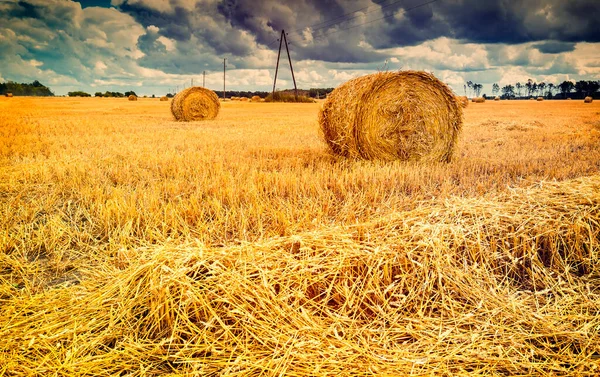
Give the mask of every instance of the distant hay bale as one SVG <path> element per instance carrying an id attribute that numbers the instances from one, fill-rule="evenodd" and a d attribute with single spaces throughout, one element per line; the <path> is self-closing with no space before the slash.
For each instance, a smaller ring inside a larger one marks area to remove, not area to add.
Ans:
<path id="1" fill-rule="evenodd" d="M 171 103 L 171 111 L 176 120 L 183 121 L 189 121 L 209 119 L 213 119 L 218 115 L 220 108 L 220 103 L 217 94 L 211 90 L 201 87 L 190 87 L 178 93 L 173 99 Z"/>
<path id="2" fill-rule="evenodd" d="M 457 96 L 456 98 L 458 103 L 464 108 L 468 107 L 469 101 L 468 97 L 464 96 Z"/>
<path id="3" fill-rule="evenodd" d="M 539 102 L 544 101 L 544 98 L 542 97 L 537 97 L 537 101 L 541 101 Z"/>
<path id="4" fill-rule="evenodd" d="M 160 101 L 167 101 L 170 99 L 168 97 L 164 96 L 160 98 Z"/>
<path id="5" fill-rule="evenodd" d="M 261 101 L 261 97 L 259 96 L 252 96 L 251 101 L 254 102 L 259 102 Z"/>
<path id="6" fill-rule="evenodd" d="M 568 98 L 565 100 L 572 100 L 572 98 Z"/>
<path id="7" fill-rule="evenodd" d="M 129 95 L 128 98 L 129 101 L 137 101 L 137 96 L 133 95 Z"/>
<path id="8" fill-rule="evenodd" d="M 239 100 L 243 102 L 248 102 L 249 100 L 249 98 L 245 97 L 240 97 Z"/>
<path id="9" fill-rule="evenodd" d="M 528 99 L 531 101 L 536 100 L 532 97 Z"/>
<path id="10" fill-rule="evenodd" d="M 487 100 L 483 97 L 474 97 L 472 100 L 473 103 L 485 103 L 486 101 Z"/>
<path id="11" fill-rule="evenodd" d="M 332 152 L 337 155 L 353 158 L 391 160 L 450 161 L 452 157 L 462 125 L 462 109 L 449 87 L 429 73 L 413 71 L 402 71 L 371 74 L 348 81 L 335 89 L 325 101 L 319 115 L 319 122 L 323 138 Z"/>
<path id="12" fill-rule="evenodd" d="M 6 97 L 11 98 L 13 97 L 13 94 L 11 93 L 6 93 Z"/>
<path id="13" fill-rule="evenodd" d="M 593 98 L 591 96 L 587 96 L 586 98 L 585 96 L 584 103 L 591 103 L 593 102 Z"/>
<path id="14" fill-rule="evenodd" d="M 498 96 L 497 95 L 494 99 L 494 101 L 500 101 L 500 97 Z"/>

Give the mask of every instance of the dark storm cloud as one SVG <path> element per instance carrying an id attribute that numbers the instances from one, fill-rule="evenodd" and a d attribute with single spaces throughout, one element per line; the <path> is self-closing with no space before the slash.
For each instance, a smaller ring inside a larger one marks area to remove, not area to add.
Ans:
<path id="1" fill-rule="evenodd" d="M 571 42 L 546 41 L 532 46 L 540 51 L 540 52 L 548 54 L 559 54 L 565 52 L 571 52 L 575 50 L 575 43 Z"/>
<path id="2" fill-rule="evenodd" d="M 384 54 L 375 52 L 376 49 L 418 45 L 423 42 L 444 36 L 459 39 L 465 42 L 515 44 L 540 41 L 536 48 L 545 53 L 556 53 L 572 51 L 574 43 L 583 41 L 594 42 L 600 41 L 600 28 L 596 26 L 600 15 L 600 0 L 536 0 L 522 1 L 440 0 L 433 2 L 425 0 L 385 1 L 360 0 L 351 3 L 341 0 L 303 0 L 284 2 L 273 0 L 224 0 L 216 2 L 204 0 L 167 0 L 169 11 L 158 8 L 153 0 L 117 0 L 119 9 L 131 15 L 145 27 L 152 25 L 159 26 L 161 35 L 179 41 L 187 41 L 194 35 L 216 54 L 230 54 L 240 57 L 251 55 L 256 48 L 241 40 L 243 31 L 251 36 L 254 43 L 274 49 L 278 48 L 276 40 L 281 29 L 285 28 L 294 45 L 293 49 L 296 59 L 310 59 L 334 62 L 371 62 L 386 59 Z M 305 34 L 307 26 L 311 29 L 307 39 Z"/>
<path id="3" fill-rule="evenodd" d="M 166 37 L 181 41 L 189 40 L 193 32 L 192 27 L 191 16 L 191 12 L 179 6 L 174 6 L 171 13 L 164 13 L 149 7 L 143 3 L 129 3 L 125 2 L 119 7 L 122 12 L 127 13 L 131 15 L 145 26 L 153 25 L 159 27 L 163 31 L 160 33 Z"/>
<path id="4" fill-rule="evenodd" d="M 403 18 L 393 17 L 386 18 L 379 34 L 387 36 L 375 44 L 379 48 L 407 45 L 413 45 L 442 36 L 451 37 L 474 43 L 499 43 L 514 44 L 552 39 L 557 41 L 572 42 L 600 42 L 600 30 L 597 21 L 600 16 L 600 2 L 593 0 L 574 0 L 570 1 L 554 0 L 543 1 L 539 0 L 521 1 L 442 0 L 423 6 L 426 1 L 420 0 L 413 0 L 400 3 L 392 10 L 398 14 L 404 14 Z"/>

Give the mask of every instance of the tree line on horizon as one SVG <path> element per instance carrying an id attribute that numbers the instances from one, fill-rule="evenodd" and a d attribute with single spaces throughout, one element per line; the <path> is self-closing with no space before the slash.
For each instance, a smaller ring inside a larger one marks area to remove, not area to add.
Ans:
<path id="1" fill-rule="evenodd" d="M 0 84 L 0 95 L 5 95 L 11 92 L 13 96 L 54 96 L 54 94 L 49 88 L 42 84 L 37 80 L 36 80 L 31 83 L 17 83 L 12 81 L 8 81 Z"/>
<path id="2" fill-rule="evenodd" d="M 576 82 L 570 81 L 564 81 L 559 84 L 548 83 L 542 82 L 538 83 L 530 78 L 526 83 L 517 82 L 513 85 L 509 84 L 502 87 L 496 83 L 492 84 L 492 93 L 494 97 L 498 96 L 504 99 L 526 99 L 534 97 L 543 97 L 547 99 L 564 99 L 569 98 L 578 99 L 582 99 L 588 96 L 595 97 L 600 97 L 600 81 L 581 80 Z M 464 85 L 464 89 L 465 95 L 478 97 L 480 96 L 483 85 L 468 80 Z M 485 99 L 487 94 L 482 94 Z"/>

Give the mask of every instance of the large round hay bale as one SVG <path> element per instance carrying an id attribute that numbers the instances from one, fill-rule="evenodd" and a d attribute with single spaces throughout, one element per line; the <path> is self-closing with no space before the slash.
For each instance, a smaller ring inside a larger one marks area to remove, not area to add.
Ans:
<path id="1" fill-rule="evenodd" d="M 468 107 L 469 101 L 469 100 L 467 96 L 457 96 L 456 98 L 458 103 L 464 108 Z"/>
<path id="2" fill-rule="evenodd" d="M 128 98 L 129 101 L 137 101 L 137 96 L 133 95 L 129 95 Z"/>
<path id="3" fill-rule="evenodd" d="M 537 97 L 537 101 L 541 101 L 539 102 L 544 101 L 544 98 L 542 97 Z"/>
<path id="4" fill-rule="evenodd" d="M 13 96 L 13 94 L 11 93 L 6 93 L 6 97 L 12 98 Z"/>
<path id="5" fill-rule="evenodd" d="M 483 97 L 474 97 L 472 100 L 473 103 L 483 103 L 487 100 Z"/>
<path id="6" fill-rule="evenodd" d="M 344 83 L 333 91 L 325 101 L 319 115 L 319 122 L 323 138 L 333 153 L 344 157 L 368 159 L 395 160 L 449 161 L 453 154 L 462 125 L 462 110 L 450 88 L 431 74 L 425 72 L 409 71 L 378 73 L 357 78 Z"/>
<path id="7" fill-rule="evenodd" d="M 166 96 L 164 96 L 160 98 L 160 101 L 167 101 L 170 99 Z"/>
<path id="8" fill-rule="evenodd" d="M 220 103 L 217 94 L 211 90 L 201 87 L 190 87 L 178 93 L 173 99 L 171 103 L 171 111 L 176 120 L 183 121 L 189 121 L 209 119 L 213 119 L 218 115 L 220 108 Z"/>
<path id="9" fill-rule="evenodd" d="M 252 96 L 251 101 L 254 102 L 259 102 L 261 101 L 261 97 L 259 96 Z"/>
<path id="10" fill-rule="evenodd" d="M 591 96 L 587 96 L 586 98 L 585 96 L 584 103 L 591 103 L 593 102 L 593 98 Z"/>

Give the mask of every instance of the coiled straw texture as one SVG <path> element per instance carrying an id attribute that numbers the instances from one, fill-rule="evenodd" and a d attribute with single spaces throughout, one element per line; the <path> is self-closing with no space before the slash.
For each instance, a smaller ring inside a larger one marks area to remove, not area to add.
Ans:
<path id="1" fill-rule="evenodd" d="M 324 140 L 334 154 L 351 158 L 386 160 L 416 160 L 449 161 L 452 157 L 462 125 L 462 109 L 451 90 L 433 75 L 425 72 L 409 71 L 379 73 L 360 77 L 347 82 L 334 90 L 324 104 L 319 116 L 319 122 Z"/>
<path id="2" fill-rule="evenodd" d="M 192 121 L 210 119 L 214 119 L 218 114 L 220 109 L 220 105 L 218 97 L 213 91 L 202 87 L 190 87 L 178 93 L 173 99 L 171 103 L 171 111 L 176 120 L 183 121 Z"/>

